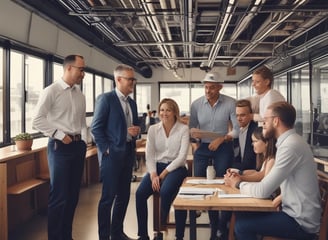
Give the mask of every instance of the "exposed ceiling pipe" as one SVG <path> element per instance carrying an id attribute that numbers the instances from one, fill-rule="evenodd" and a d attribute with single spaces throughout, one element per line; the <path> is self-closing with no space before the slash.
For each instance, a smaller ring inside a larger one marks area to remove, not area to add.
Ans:
<path id="1" fill-rule="evenodd" d="M 328 16 L 328 12 L 319 12 L 314 16 L 309 19 L 302 24 L 298 28 L 294 33 L 287 37 L 282 41 L 275 46 L 275 49 L 279 48 L 281 46 L 285 43 L 290 40 L 296 39 L 297 38 L 303 34 L 305 30 L 309 30 L 315 27 L 321 23 L 322 22 L 326 20 Z"/>
<path id="2" fill-rule="evenodd" d="M 295 10 L 301 6 L 306 0 L 299 0 L 295 2 L 297 4 L 290 11 L 286 12 L 281 12 L 273 14 L 272 14 L 258 30 L 253 36 L 249 44 L 241 50 L 238 56 L 232 59 L 230 64 L 232 67 L 236 66 L 238 62 L 257 46 L 268 36 L 270 35 L 272 31 L 279 27 L 281 23 L 282 23 L 289 17 L 293 14 Z"/>
<path id="3" fill-rule="evenodd" d="M 149 0 L 145 0 L 147 1 L 143 1 L 141 5 L 146 14 L 146 21 L 149 25 L 151 31 L 150 33 L 158 44 L 159 45 L 157 45 L 162 54 L 164 59 L 168 59 L 171 57 L 168 50 L 166 46 L 162 46 L 161 43 L 165 42 L 163 38 L 163 32 L 162 32 L 160 24 L 157 19 L 151 12 L 155 13 L 154 12 L 154 9 L 151 1 Z M 174 67 L 168 62 L 169 61 L 163 60 L 159 62 L 163 62 L 163 66 L 167 69 L 171 69 Z M 149 5 L 151 8 L 153 9 L 149 9 Z"/>
<path id="4" fill-rule="evenodd" d="M 170 29 L 167 21 L 168 17 L 166 11 L 164 11 L 164 24 L 166 31 L 166 35 L 168 39 L 166 40 L 171 41 L 173 40 L 172 37 Z M 172 58 L 175 59 L 177 57 L 175 49 L 173 45 L 169 45 Z M 165 0 L 160 0 L 160 5 L 162 9 L 167 10 L 167 5 Z M 170 64 L 174 67 L 172 68 L 176 68 L 178 65 L 177 61 L 175 61 Z"/>
<path id="5" fill-rule="evenodd" d="M 247 29 L 248 26 L 251 21 L 255 15 L 256 15 L 260 8 L 260 3 L 262 6 L 265 2 L 265 0 L 256 0 L 254 4 L 249 11 L 247 8 L 247 11 L 242 18 L 239 23 L 236 24 L 237 26 L 234 30 L 230 38 L 233 43 L 245 29 Z"/>
<path id="6" fill-rule="evenodd" d="M 221 41 L 222 41 L 227 28 L 231 19 L 233 12 L 234 14 L 235 8 L 235 0 L 229 0 L 228 5 L 227 7 L 221 23 L 220 29 L 218 33 L 214 42 L 215 42 L 215 44 L 210 51 L 210 53 L 208 59 L 208 66 L 211 68 L 213 65 L 215 61 L 217 55 L 221 46 Z"/>

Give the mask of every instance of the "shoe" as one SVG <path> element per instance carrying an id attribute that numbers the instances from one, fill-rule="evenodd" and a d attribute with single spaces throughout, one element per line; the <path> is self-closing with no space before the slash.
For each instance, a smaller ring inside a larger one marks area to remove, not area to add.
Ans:
<path id="1" fill-rule="evenodd" d="M 219 237 L 215 236 L 212 236 L 211 235 L 210 240 L 219 240 Z"/>
<path id="2" fill-rule="evenodd" d="M 123 233 L 119 236 L 113 236 L 112 235 L 111 240 L 137 240 L 129 237 L 124 233 Z"/>
<path id="3" fill-rule="evenodd" d="M 156 233 L 153 239 L 154 240 L 163 240 L 163 233 L 161 232 L 157 232 L 157 235 Z"/>
<path id="4" fill-rule="evenodd" d="M 147 236 L 143 236 L 145 237 L 139 237 L 138 240 L 149 240 L 151 239 Z"/>

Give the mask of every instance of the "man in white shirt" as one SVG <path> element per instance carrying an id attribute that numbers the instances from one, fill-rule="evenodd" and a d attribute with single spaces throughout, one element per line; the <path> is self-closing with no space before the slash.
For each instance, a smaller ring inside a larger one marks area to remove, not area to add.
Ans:
<path id="1" fill-rule="evenodd" d="M 72 240 L 72 226 L 75 209 L 78 202 L 81 180 L 83 173 L 86 149 L 86 139 L 81 139 L 81 132 L 86 133 L 86 102 L 85 97 L 81 91 L 79 85 L 84 77 L 85 62 L 83 57 L 78 55 L 70 55 L 65 58 L 63 63 L 64 73 L 62 78 L 44 89 L 39 99 L 36 109 L 36 113 L 33 119 L 33 128 L 43 133 L 44 135 L 49 137 L 48 148 L 48 158 L 50 177 L 50 188 L 48 208 L 48 240 Z"/>
<path id="2" fill-rule="evenodd" d="M 307 240 L 314 239 L 315 235 L 319 231 L 321 210 L 320 197 L 316 169 L 316 165 L 314 161 L 312 152 L 308 144 L 304 141 L 302 137 L 295 132 L 294 127 L 296 116 L 295 108 L 290 104 L 286 102 L 278 102 L 269 106 L 264 116 L 263 133 L 266 138 L 273 137 L 277 139 L 277 150 L 275 162 L 270 172 L 259 182 L 241 182 L 237 175 L 233 176 L 229 184 L 239 188 L 242 194 L 247 194 L 256 198 L 268 198 L 279 186 L 281 190 L 282 211 L 261 213 L 259 212 L 251 212 L 237 213 L 236 217 L 235 232 L 238 239 L 247 240 L 256 240 L 258 235 L 292 239 L 302 239 Z"/>

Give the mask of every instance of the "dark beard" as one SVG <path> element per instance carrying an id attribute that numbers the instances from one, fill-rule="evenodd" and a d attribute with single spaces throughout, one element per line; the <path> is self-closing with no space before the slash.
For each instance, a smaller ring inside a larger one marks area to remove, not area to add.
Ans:
<path id="1" fill-rule="evenodd" d="M 268 139 L 273 138 L 275 138 L 275 129 L 273 128 L 269 129 L 266 129 L 261 132 L 263 132 L 263 136 Z"/>

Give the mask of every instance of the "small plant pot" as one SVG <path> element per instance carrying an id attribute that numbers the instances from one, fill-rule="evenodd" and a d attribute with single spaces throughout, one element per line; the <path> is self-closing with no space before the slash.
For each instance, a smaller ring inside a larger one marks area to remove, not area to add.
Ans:
<path id="1" fill-rule="evenodd" d="M 31 150 L 32 145 L 33 143 L 33 139 L 28 139 L 30 140 L 16 140 L 15 142 L 17 150 Z"/>

